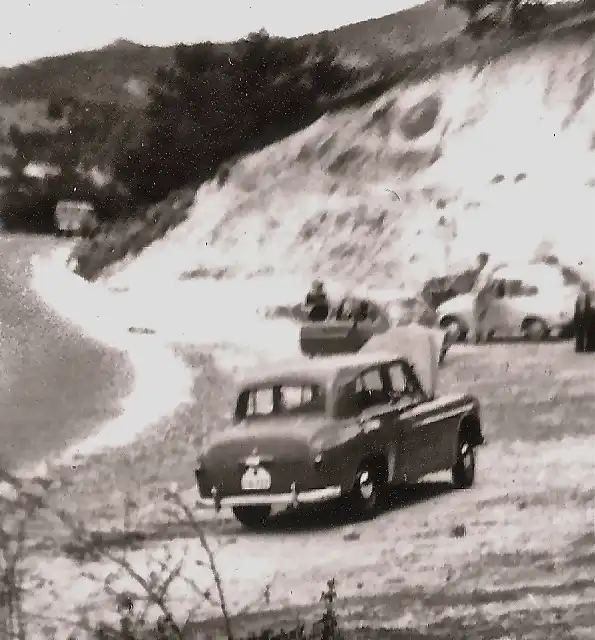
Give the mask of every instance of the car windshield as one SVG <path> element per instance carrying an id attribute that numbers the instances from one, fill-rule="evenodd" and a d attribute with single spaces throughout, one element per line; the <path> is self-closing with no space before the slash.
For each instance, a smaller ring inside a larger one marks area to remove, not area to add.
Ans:
<path id="1" fill-rule="evenodd" d="M 325 413 L 326 396 L 322 387 L 312 383 L 292 384 L 256 387 L 244 390 L 239 397 L 236 412 L 236 420 L 240 421 L 246 419 L 272 417 L 297 416 Z"/>

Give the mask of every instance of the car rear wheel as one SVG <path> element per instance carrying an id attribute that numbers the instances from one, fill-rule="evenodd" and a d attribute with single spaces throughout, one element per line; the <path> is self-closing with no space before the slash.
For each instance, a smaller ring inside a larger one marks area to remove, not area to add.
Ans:
<path id="1" fill-rule="evenodd" d="M 523 323 L 521 329 L 523 337 L 528 340 L 535 341 L 541 341 L 547 339 L 550 333 L 550 330 L 546 322 L 537 318 L 533 318 L 531 319 L 526 319 Z"/>
<path id="2" fill-rule="evenodd" d="M 252 529 L 262 527 L 270 516 L 271 512 L 271 506 L 267 505 L 258 506 L 238 507 L 234 507 L 233 510 L 234 515 L 239 522 L 246 527 Z"/>
<path id="3" fill-rule="evenodd" d="M 452 469 L 452 480 L 456 489 L 465 489 L 470 487 L 474 484 L 476 467 L 475 448 L 467 442 L 464 438 L 460 437 L 459 441 L 457 459 Z"/>

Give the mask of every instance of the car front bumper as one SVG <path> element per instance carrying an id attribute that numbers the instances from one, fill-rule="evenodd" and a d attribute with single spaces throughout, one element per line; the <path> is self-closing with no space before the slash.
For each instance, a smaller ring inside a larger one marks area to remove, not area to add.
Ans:
<path id="1" fill-rule="evenodd" d="M 226 496 L 219 497 L 215 491 L 212 496 L 207 498 L 202 496 L 199 491 L 198 503 L 203 506 L 213 508 L 218 511 L 222 508 L 229 508 L 268 505 L 286 507 L 320 503 L 330 501 L 338 498 L 342 495 L 342 490 L 340 486 L 334 486 L 299 492 L 293 486 L 291 491 L 287 493 L 267 494 L 269 493 Z"/>

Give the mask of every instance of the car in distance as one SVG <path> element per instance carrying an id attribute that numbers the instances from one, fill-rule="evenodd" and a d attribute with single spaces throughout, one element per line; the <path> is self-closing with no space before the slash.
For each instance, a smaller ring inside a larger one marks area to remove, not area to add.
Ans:
<path id="1" fill-rule="evenodd" d="M 200 505 L 216 508 L 230 507 L 238 520 L 248 527 L 259 527 L 270 517 L 273 506 L 296 508 L 303 504 L 321 503 L 339 499 L 347 501 L 351 511 L 363 516 L 374 514 L 385 488 L 412 483 L 431 473 L 450 469 L 455 488 L 469 488 L 475 480 L 476 448 L 484 443 L 478 399 L 470 395 L 436 396 L 437 352 L 431 339 L 424 340 L 418 332 L 413 339 L 403 330 L 400 344 L 387 351 L 370 351 L 311 359 L 300 358 L 260 368 L 247 374 L 239 386 L 231 425 L 212 438 L 202 451 L 195 472 Z"/>
<path id="2" fill-rule="evenodd" d="M 403 326 L 403 322 L 411 322 L 412 318 L 409 301 L 399 299 L 393 292 L 377 291 L 366 297 L 354 296 L 345 296 L 333 304 L 326 320 L 313 322 L 304 319 L 299 333 L 300 349 L 302 354 L 311 357 L 355 353 L 359 351 L 370 341 L 378 336 L 388 336 L 395 327 Z M 440 334 L 441 345 L 439 362 L 442 363 L 453 341 L 446 330 Z M 355 319 L 352 312 L 360 307 L 362 301 L 368 307 L 365 319 Z M 387 346 L 391 340 L 383 340 L 383 344 Z"/>
<path id="3" fill-rule="evenodd" d="M 472 332 L 474 302 L 481 291 L 484 300 L 481 321 L 481 330 L 476 337 L 477 341 L 488 340 L 496 335 L 507 338 L 518 337 L 540 341 L 551 335 L 563 336 L 572 330 L 573 320 L 573 304 L 577 294 L 577 286 L 566 284 L 562 271 L 557 266 L 544 264 L 501 265 L 481 280 L 471 292 L 457 296 L 439 306 L 437 323 L 440 328 L 447 331 L 457 340 L 466 340 Z"/>

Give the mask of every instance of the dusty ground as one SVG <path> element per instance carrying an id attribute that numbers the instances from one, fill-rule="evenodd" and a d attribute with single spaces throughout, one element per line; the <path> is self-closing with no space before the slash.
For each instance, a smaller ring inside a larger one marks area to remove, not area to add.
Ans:
<path id="1" fill-rule="evenodd" d="M 351 524 L 332 512 L 279 518 L 263 533 L 247 533 L 227 516 L 204 518 L 204 526 L 214 546 L 231 608 L 273 609 L 316 603 L 327 579 L 335 576 L 341 601 L 339 607 L 346 623 L 425 630 L 425 637 L 463 637 L 453 634 L 468 628 L 470 638 L 577 638 L 581 628 L 595 628 L 595 439 L 592 416 L 595 410 L 595 364 L 591 357 L 575 355 L 569 343 L 539 345 L 497 344 L 485 347 L 458 346 L 451 354 L 443 376 L 442 390 L 472 389 L 483 402 L 483 417 L 488 444 L 481 453 L 479 483 L 471 491 L 452 493 L 440 477 L 424 484 L 407 496 L 397 495 L 389 509 L 372 522 Z M 159 521 L 160 501 L 155 501 L 152 513 L 144 515 L 145 549 L 129 552 L 129 559 L 144 570 L 162 554 L 185 555 L 185 573 L 194 582 L 210 587 L 209 572 L 193 563 L 203 558 L 198 541 L 186 524 L 176 524 L 149 533 L 149 521 Z M 51 589 L 64 594 L 82 568 L 64 559 L 52 560 L 49 552 L 40 566 L 52 582 L 36 592 L 35 607 L 52 600 Z M 162 442 L 159 457 L 166 462 L 175 454 L 178 468 L 166 463 L 159 474 L 161 482 L 179 478 L 179 468 L 186 470 L 190 479 L 194 453 L 183 453 L 175 443 L 176 429 L 188 430 L 188 422 L 169 426 L 169 437 Z M 99 605 L 107 596 L 91 596 L 98 586 L 78 578 L 76 591 L 52 611 L 66 616 L 90 598 Z M 177 611 L 187 610 L 191 602 L 189 587 L 180 579 L 171 592 Z M 109 566 L 86 563 L 83 570 L 100 577 L 107 575 Z M 215 615 L 216 607 L 203 606 L 202 616 Z M 464 534 L 454 529 L 464 524 Z"/>

